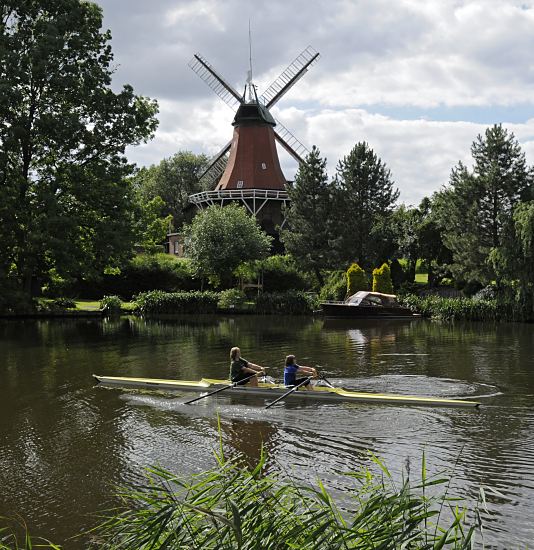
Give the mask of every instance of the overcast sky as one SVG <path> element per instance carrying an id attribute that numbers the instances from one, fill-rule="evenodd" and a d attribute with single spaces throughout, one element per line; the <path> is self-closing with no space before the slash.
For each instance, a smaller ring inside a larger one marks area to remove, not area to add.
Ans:
<path id="1" fill-rule="evenodd" d="M 186 64 L 198 52 L 240 92 L 243 88 L 249 63 L 248 25 L 251 21 L 254 82 L 261 93 L 304 48 L 311 45 L 322 57 L 274 108 L 271 112 L 309 148 L 316 144 L 328 161 L 329 174 L 333 177 L 337 163 L 358 141 L 367 141 L 389 168 L 400 192 L 400 201 L 413 205 L 447 183 L 451 168 L 460 160 L 470 164 L 470 145 L 489 125 L 500 123 L 513 132 L 522 145 L 530 165 L 534 163 L 534 2 L 505 0 L 286 0 L 254 1 L 235 0 L 98 0 L 104 11 L 104 25 L 111 30 L 116 66 L 114 85 L 132 84 L 137 93 L 158 99 L 160 124 L 154 141 L 128 150 L 129 159 L 140 165 L 154 164 L 182 149 L 213 155 L 231 138 L 233 113 Z M 281 150 L 280 157 L 286 178 L 293 179 L 297 164 Z"/>

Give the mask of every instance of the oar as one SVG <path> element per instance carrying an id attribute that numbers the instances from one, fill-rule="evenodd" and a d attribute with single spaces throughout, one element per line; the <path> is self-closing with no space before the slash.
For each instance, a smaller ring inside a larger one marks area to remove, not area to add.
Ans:
<path id="1" fill-rule="evenodd" d="M 303 385 L 313 377 L 310 377 L 312 376 L 308 377 L 300 383 L 274 401 L 268 404 L 265 408 L 266 409 L 270 408 L 272 406 L 278 402 L 283 399 L 288 395 L 296 391 L 299 387 Z"/>
<path id="2" fill-rule="evenodd" d="M 320 374 L 319 378 L 326 382 L 328 386 L 334 389 L 335 389 L 334 385 L 322 374 Z"/>
<path id="3" fill-rule="evenodd" d="M 260 371 L 258 371 L 248 377 L 218 389 L 201 396 L 188 401 L 184 402 L 184 404 L 190 404 L 197 401 L 215 394 L 227 389 L 235 387 L 237 385 L 249 380 L 250 379 L 258 375 Z"/>

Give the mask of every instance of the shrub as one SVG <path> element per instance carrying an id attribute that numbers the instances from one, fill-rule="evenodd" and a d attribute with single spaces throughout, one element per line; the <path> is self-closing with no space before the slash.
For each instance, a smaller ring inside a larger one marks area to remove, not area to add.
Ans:
<path id="1" fill-rule="evenodd" d="M 496 300 L 491 300 L 464 298 L 447 298 L 433 295 L 422 297 L 411 295 L 407 295 L 400 298 L 401 303 L 405 306 L 420 313 L 424 316 L 444 320 L 494 321 L 498 321 L 502 319 L 513 319 L 513 313 L 511 309 L 498 304 Z"/>
<path id="2" fill-rule="evenodd" d="M 347 283 L 347 295 L 350 296 L 354 294 L 359 291 L 368 290 L 368 282 L 367 277 L 365 272 L 357 263 L 353 263 L 348 269 L 346 273 Z"/>
<path id="3" fill-rule="evenodd" d="M 265 259 L 260 263 L 260 267 L 263 272 L 263 290 L 266 292 L 292 290 L 306 290 L 310 288 L 310 284 L 304 272 L 300 271 L 294 259 L 289 255 L 276 255 Z"/>
<path id="4" fill-rule="evenodd" d="M 104 296 L 100 302 L 100 308 L 105 315 L 117 315 L 121 313 L 122 304 L 121 300 L 118 296 L 112 295 L 110 296 Z"/>
<path id="5" fill-rule="evenodd" d="M 263 293 L 258 296 L 256 300 L 256 312 L 262 314 L 289 314 L 298 315 L 309 314 L 318 308 L 317 300 L 305 292 L 299 291 L 289 291 L 285 292 L 279 292 Z"/>
<path id="6" fill-rule="evenodd" d="M 373 284 L 372 289 L 374 292 L 378 292 L 388 294 L 393 294 L 394 292 L 391 277 L 391 272 L 388 264 L 384 263 L 380 268 L 375 268 L 373 271 Z"/>
<path id="7" fill-rule="evenodd" d="M 219 299 L 217 304 L 218 308 L 223 309 L 230 309 L 234 308 L 238 309 L 243 308 L 244 304 L 246 300 L 246 296 L 244 292 L 238 289 L 227 289 L 219 293 Z"/>
<path id="8" fill-rule="evenodd" d="M 347 289 L 346 272 L 339 270 L 330 272 L 326 277 L 324 286 L 321 289 L 319 295 L 320 300 L 332 300 L 339 301 L 344 299 L 346 294 Z"/>
<path id="9" fill-rule="evenodd" d="M 75 308 L 76 308 L 76 303 L 74 299 L 65 297 L 60 297 L 55 299 L 52 301 L 53 307 L 60 309 Z"/>
<path id="10" fill-rule="evenodd" d="M 162 290 L 168 292 L 195 290 L 199 290 L 202 282 L 194 277 L 191 261 L 186 258 L 177 258 L 167 254 L 161 253 L 159 254 L 139 254 L 130 260 L 120 273 L 104 275 L 100 280 L 82 281 L 78 283 L 78 290 L 81 295 L 88 296 L 116 295 L 128 298 L 139 293 L 154 290 Z"/>
<path id="11" fill-rule="evenodd" d="M 211 291 L 195 291 L 170 293 L 157 290 L 139 294 L 135 299 L 135 310 L 143 315 L 158 314 L 193 313 L 213 313 L 217 310 L 218 293 Z"/>

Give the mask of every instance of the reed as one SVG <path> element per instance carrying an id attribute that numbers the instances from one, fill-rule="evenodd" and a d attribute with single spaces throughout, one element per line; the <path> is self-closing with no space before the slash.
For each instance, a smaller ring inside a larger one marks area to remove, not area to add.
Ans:
<path id="1" fill-rule="evenodd" d="M 93 547 L 107 550 L 160 548 L 179 549 L 260 550 L 305 549 L 428 549 L 432 548 L 463 549 L 471 548 L 480 523 L 479 513 L 468 514 L 459 500 L 448 495 L 449 482 L 447 478 L 428 479 L 423 461 L 421 480 L 413 486 L 408 476 L 397 486 L 385 465 L 373 456 L 374 468 L 378 475 L 367 468 L 348 475 L 354 484 L 348 503 L 338 504 L 319 480 L 312 486 L 265 473 L 266 458 L 263 454 L 256 467 L 249 469 L 241 461 L 225 460 L 221 447 L 216 468 L 190 478 L 174 475 L 160 468 L 148 469 L 146 485 L 125 489 L 121 494 L 122 505 L 93 531 Z"/>
<path id="2" fill-rule="evenodd" d="M 414 311 L 420 313 L 424 316 L 442 320 L 492 321 L 506 320 L 510 318 L 511 314 L 508 308 L 498 304 L 496 300 L 492 300 L 468 298 L 449 298 L 437 296 L 417 296 L 412 294 L 408 294 L 399 298 L 402 305 L 408 307 Z"/>

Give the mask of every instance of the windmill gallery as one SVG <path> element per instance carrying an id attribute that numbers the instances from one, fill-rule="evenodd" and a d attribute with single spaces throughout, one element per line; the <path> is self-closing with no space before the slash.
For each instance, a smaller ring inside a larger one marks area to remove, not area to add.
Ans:
<path id="1" fill-rule="evenodd" d="M 274 238 L 274 248 L 280 248 L 277 228 L 283 228 L 285 221 L 282 207 L 289 202 L 286 187 L 287 181 L 281 169 L 276 146 L 277 141 L 300 165 L 308 150 L 284 125 L 273 117 L 270 110 L 306 73 L 319 58 L 319 54 L 308 45 L 268 87 L 264 93 L 258 96 L 256 87 L 252 81 L 252 70 L 250 70 L 243 94 L 239 94 L 201 55 L 195 54 L 188 66 L 232 109 L 236 111 L 232 124 L 234 128 L 232 139 L 211 159 L 200 179 L 213 190 L 196 193 L 189 197 L 190 202 L 200 209 L 213 205 L 224 205 L 236 202 L 244 206 L 257 220 L 263 230 Z M 179 234 L 171 234 L 175 239 L 179 239 Z"/>

